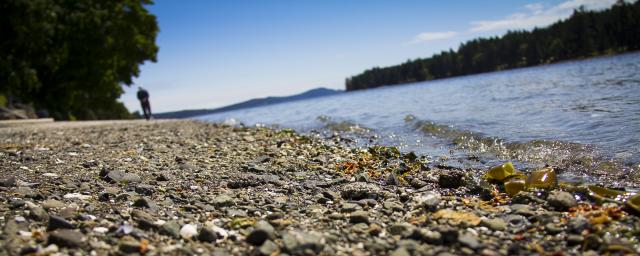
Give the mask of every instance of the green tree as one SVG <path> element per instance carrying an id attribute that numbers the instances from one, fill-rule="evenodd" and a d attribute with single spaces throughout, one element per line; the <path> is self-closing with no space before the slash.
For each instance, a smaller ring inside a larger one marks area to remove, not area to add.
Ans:
<path id="1" fill-rule="evenodd" d="M 44 109 L 57 119 L 93 119 L 126 118 L 131 117 L 124 105 L 116 100 L 123 92 L 122 85 L 132 85 L 132 78 L 138 76 L 140 72 L 139 66 L 146 61 L 156 61 L 158 46 L 154 43 L 159 30 L 156 19 L 145 7 L 152 4 L 152 0 L 112 0 L 108 1 L 96 0 L 2 0 L 0 4 L 0 72 L 0 92 L 31 104 L 37 109 Z"/>

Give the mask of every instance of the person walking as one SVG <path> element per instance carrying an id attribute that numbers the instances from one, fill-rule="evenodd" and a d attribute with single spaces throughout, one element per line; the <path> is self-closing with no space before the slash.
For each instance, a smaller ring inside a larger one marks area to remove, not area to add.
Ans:
<path id="1" fill-rule="evenodd" d="M 140 85 L 137 94 L 137 98 L 140 100 L 143 112 L 146 119 L 148 121 L 151 117 L 151 109 L 149 99 L 149 93 L 141 86 Z"/>

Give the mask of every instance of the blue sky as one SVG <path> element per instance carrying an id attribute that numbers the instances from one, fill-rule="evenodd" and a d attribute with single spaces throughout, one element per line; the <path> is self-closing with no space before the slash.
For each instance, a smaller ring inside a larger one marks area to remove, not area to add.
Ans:
<path id="1" fill-rule="evenodd" d="M 591 10 L 609 7 L 616 0 L 552 0 L 436 1 L 330 0 L 326 1 L 286 0 L 211 0 L 174 1 L 170 0 L 158 0 L 148 9 L 157 16 L 160 28 L 157 43 L 160 48 L 157 63 L 145 63 L 135 85 L 141 85 L 149 91 L 153 112 L 200 108 L 214 108 L 257 97 L 289 95 L 317 87 L 344 89 L 344 79 L 372 67 L 394 65 L 410 59 L 425 57 L 450 48 L 457 49 L 460 43 L 473 38 L 500 35 L 510 29 L 526 29 L 546 25 L 569 16 L 574 8 L 583 5 Z M 132 112 L 140 107 L 135 96 L 136 87 L 127 88 L 121 99 Z"/>

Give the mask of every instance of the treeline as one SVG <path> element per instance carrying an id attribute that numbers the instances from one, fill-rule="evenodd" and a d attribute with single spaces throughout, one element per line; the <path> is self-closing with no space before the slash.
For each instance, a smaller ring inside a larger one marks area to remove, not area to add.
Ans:
<path id="1" fill-rule="evenodd" d="M 155 42 L 159 29 L 155 16 L 148 12 L 146 6 L 152 4 L 152 0 L 41 0 L 35 1 L 13 0 L 1 0 L 0 8 L 0 98 L 6 99 L 3 105 L 22 105 L 37 110 L 39 116 L 48 116 L 64 120 L 87 119 L 114 119 L 131 118 L 131 114 L 118 99 L 123 92 L 122 85 L 132 85 L 132 78 L 140 74 L 139 66 L 146 61 L 155 61 L 158 48 Z"/>
<path id="2" fill-rule="evenodd" d="M 537 28 L 531 31 L 511 31 L 500 37 L 482 38 L 472 40 L 461 44 L 457 51 L 444 51 L 429 58 L 411 60 L 399 65 L 382 68 L 376 67 L 354 76 L 346 79 L 346 90 L 348 91 L 421 81 L 522 67 L 551 63 L 558 61 L 631 51 L 640 50 L 640 0 L 633 3 L 627 3 L 620 1 L 609 9 L 600 11 L 588 11 L 583 8 L 575 10 L 569 19 L 559 21 L 545 28 Z"/>

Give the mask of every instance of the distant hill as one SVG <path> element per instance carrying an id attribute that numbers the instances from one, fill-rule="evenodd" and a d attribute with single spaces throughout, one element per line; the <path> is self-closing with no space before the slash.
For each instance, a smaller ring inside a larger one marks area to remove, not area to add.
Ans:
<path id="1" fill-rule="evenodd" d="M 167 119 L 186 118 L 216 113 L 241 109 L 259 107 L 276 104 L 288 102 L 308 99 L 332 95 L 341 93 L 344 91 L 325 88 L 316 88 L 296 95 L 277 97 L 270 97 L 253 99 L 227 106 L 214 109 L 206 109 L 186 110 L 153 114 L 154 118 L 161 119 Z"/>

